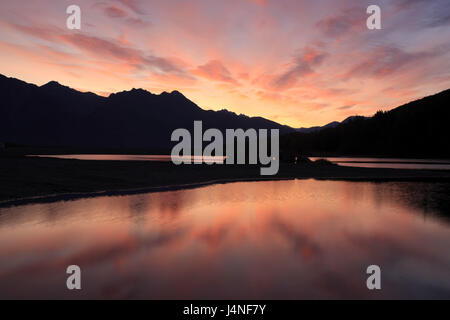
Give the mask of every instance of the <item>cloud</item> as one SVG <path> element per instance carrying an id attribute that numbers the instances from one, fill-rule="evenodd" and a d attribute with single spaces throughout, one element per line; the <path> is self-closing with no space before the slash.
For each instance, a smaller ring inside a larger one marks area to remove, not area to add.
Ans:
<path id="1" fill-rule="evenodd" d="M 371 32 L 366 27 L 366 6 L 359 0 L 327 1 L 269 0 L 202 1 L 132 0 L 79 0 L 83 10 L 81 31 L 66 30 L 64 5 L 60 10 L 49 0 L 36 2 L 6 1 L 0 3 L 0 42 L 12 44 L 17 47 L 5 45 L 0 62 L 2 72 L 31 82 L 38 83 L 52 79 L 72 84 L 76 87 L 105 92 L 121 91 L 130 87 L 143 87 L 155 92 L 178 90 L 188 93 L 195 102 L 204 107 L 213 109 L 225 105 L 235 112 L 272 117 L 279 115 L 281 120 L 291 125 L 318 125 L 330 122 L 341 116 L 379 106 L 394 106 L 411 98 L 444 90 L 450 86 L 449 69 L 449 55 L 439 44 L 449 43 L 450 0 L 387 0 L 381 2 L 383 30 Z M 79 79 L 68 75 L 68 71 L 77 73 Z M 391 87 L 396 89 L 388 92 L 382 90 Z"/>
<path id="2" fill-rule="evenodd" d="M 124 21 L 131 27 L 142 28 L 152 26 L 152 23 L 141 19 L 139 18 L 129 17 Z"/>
<path id="3" fill-rule="evenodd" d="M 104 11 L 106 15 L 112 18 L 122 18 L 127 16 L 127 12 L 119 7 L 115 6 L 109 6 L 105 8 Z"/>
<path id="4" fill-rule="evenodd" d="M 417 24 L 419 28 L 431 28 L 445 26 L 450 25 L 450 2 L 447 0 L 436 0 L 432 1 L 428 0 L 400 0 L 394 4 L 397 11 L 404 10 L 409 10 L 408 15 L 411 20 L 418 20 Z"/>
<path id="5" fill-rule="evenodd" d="M 18 24 L 10 23 L 12 24 L 5 23 L 1 23 L 3 24 L 7 27 L 12 28 L 21 32 L 28 35 L 32 36 L 32 37 L 48 41 L 53 41 L 55 37 L 55 33 L 56 34 L 61 31 L 60 29 L 52 28 L 45 26 L 29 26 Z"/>
<path id="6" fill-rule="evenodd" d="M 152 25 L 152 23 L 144 20 L 139 17 L 135 17 L 135 16 L 129 14 L 127 11 L 116 5 L 108 6 L 104 3 L 97 3 L 96 5 L 97 7 L 101 7 L 103 11 L 106 16 L 115 19 L 121 19 L 127 24 L 131 27 L 140 28 L 142 28 L 147 27 Z"/>
<path id="7" fill-rule="evenodd" d="M 398 9 L 403 9 L 401 10 L 409 9 L 412 7 L 424 4 L 429 4 L 430 0 L 397 0 L 397 2 L 395 4 Z"/>
<path id="8" fill-rule="evenodd" d="M 320 65 L 324 61 L 327 56 L 327 53 L 313 47 L 305 47 L 302 52 L 295 60 L 287 71 L 276 77 L 270 82 L 272 86 L 278 89 L 286 89 L 292 87 L 297 84 L 298 79 L 302 76 L 305 76 L 314 73 L 314 68 Z"/>
<path id="9" fill-rule="evenodd" d="M 426 26 L 431 27 L 437 27 L 446 26 L 450 25 L 450 11 L 445 11 L 443 12 L 442 12 L 433 18 L 433 21 L 432 21 Z M 447 10 L 450 10 L 450 6 L 449 9 Z"/>
<path id="10" fill-rule="evenodd" d="M 353 105 L 348 105 L 340 107 L 336 108 L 338 109 L 341 110 L 346 110 L 350 109 L 354 107 Z"/>
<path id="11" fill-rule="evenodd" d="M 323 19 L 316 23 L 316 27 L 327 37 L 334 38 L 338 38 L 343 36 L 347 34 L 356 27 L 366 27 L 366 10 L 361 7 L 356 7 L 354 8 L 348 9 L 336 15 L 329 16 L 328 18 Z"/>
<path id="12" fill-rule="evenodd" d="M 174 73 L 180 75 L 187 75 L 186 71 L 182 69 L 173 62 L 166 58 L 150 55 L 145 55 L 139 50 L 119 45 L 112 41 L 82 34 L 63 34 L 58 36 L 60 40 L 77 48 L 91 55 L 104 58 L 116 59 L 133 65 L 139 69 L 147 69 L 149 68 L 160 72 L 169 73 Z"/>
<path id="13" fill-rule="evenodd" d="M 141 9 L 141 5 L 139 1 L 137 0 L 115 0 L 117 1 L 126 7 L 130 9 L 135 13 L 137 14 L 144 15 L 146 14 L 144 10 Z"/>
<path id="14" fill-rule="evenodd" d="M 409 65 L 414 65 L 414 63 L 426 64 L 427 60 L 438 57 L 442 55 L 447 54 L 450 49 L 450 45 L 441 45 L 426 51 L 421 51 L 410 53 L 394 46 L 383 46 L 373 49 L 364 60 L 351 68 L 344 76 L 344 78 L 361 77 L 370 77 L 381 78 L 389 76 Z"/>
<path id="15" fill-rule="evenodd" d="M 79 33 L 66 33 L 61 30 L 49 27 L 30 27 L 19 25 L 8 25 L 15 29 L 39 39 L 45 40 L 57 45 L 64 44 L 74 47 L 89 55 L 106 60 L 110 59 L 117 60 L 132 65 L 136 68 L 142 70 L 146 70 L 150 69 L 157 72 L 177 74 L 178 76 L 191 77 L 186 71 L 175 62 L 170 59 L 149 54 L 145 54 L 139 50 L 121 45 L 114 41 Z"/>
<path id="16" fill-rule="evenodd" d="M 212 60 L 207 63 L 198 67 L 190 72 L 193 73 L 191 74 L 211 80 L 232 83 L 237 85 L 237 81 L 233 77 L 229 70 L 218 60 Z"/>
<path id="17" fill-rule="evenodd" d="M 260 5 L 266 5 L 268 1 L 269 0 L 251 0 L 252 2 Z"/>

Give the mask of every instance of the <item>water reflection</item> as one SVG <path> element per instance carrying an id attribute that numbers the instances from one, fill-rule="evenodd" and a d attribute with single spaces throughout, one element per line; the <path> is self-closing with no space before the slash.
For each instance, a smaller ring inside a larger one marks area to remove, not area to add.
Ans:
<path id="1" fill-rule="evenodd" d="M 240 299 L 362 298 L 450 298 L 450 256 L 447 251 L 450 240 L 450 226 L 446 217 L 449 206 L 449 183 L 367 183 L 297 180 L 289 181 L 225 184 L 196 189 L 131 196 L 94 198 L 48 204 L 39 204 L 0 209 L 0 298 L 217 298 Z M 82 292 L 72 292 L 65 289 L 65 267 L 77 263 L 82 269 Z M 374 292 L 367 291 L 365 268 L 372 264 L 379 264 L 382 270 L 382 291 Z"/>
<path id="2" fill-rule="evenodd" d="M 441 159 L 410 159 L 388 158 L 367 158 L 345 157 L 327 157 L 323 158 L 319 157 L 310 157 L 310 159 L 314 161 L 320 159 L 325 159 L 341 166 L 357 167 L 368 168 L 380 168 L 403 169 L 428 170 L 450 170 L 450 161 Z"/>
<path id="3" fill-rule="evenodd" d="M 70 154 L 68 155 L 30 155 L 33 157 L 43 157 L 47 158 L 68 159 L 85 160 L 110 161 L 139 161 L 162 162 L 170 162 L 174 160 L 183 161 L 187 161 L 189 160 L 193 162 L 197 160 L 200 160 L 204 162 L 219 163 L 223 163 L 226 157 L 224 156 L 188 156 L 154 155 L 137 155 L 115 154 Z"/>

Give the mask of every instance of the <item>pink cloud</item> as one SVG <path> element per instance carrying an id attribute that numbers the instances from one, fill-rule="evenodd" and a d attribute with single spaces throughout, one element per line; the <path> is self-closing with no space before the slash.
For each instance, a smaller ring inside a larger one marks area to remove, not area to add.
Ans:
<path id="1" fill-rule="evenodd" d="M 252 2 L 260 5 L 266 5 L 268 1 L 269 0 L 251 0 Z"/>
<path id="2" fill-rule="evenodd" d="M 448 28 L 434 29 L 430 25 L 445 26 L 448 21 L 445 0 L 434 0 L 428 16 L 421 12 L 427 1 L 398 0 L 409 9 L 403 12 L 395 4 L 383 6 L 383 31 L 370 33 L 365 26 L 367 13 L 357 0 L 319 2 L 291 0 L 275 1 L 253 0 L 211 1 L 195 0 L 187 1 L 103 0 L 94 5 L 88 0 L 78 0 L 83 10 L 83 27 L 81 31 L 68 31 L 65 26 L 65 5 L 61 2 L 41 0 L 34 2 L 0 2 L 0 42 L 3 48 L 0 72 L 18 76 L 26 80 L 43 79 L 42 68 L 46 70 L 45 77 L 94 91 L 109 92 L 136 87 L 143 87 L 158 92 L 176 90 L 189 93 L 191 98 L 203 107 L 215 109 L 224 106 L 236 112 L 272 117 L 276 116 L 294 126 L 323 124 L 360 110 L 369 110 L 381 106 L 392 107 L 414 95 L 427 95 L 450 86 L 448 74 L 450 48 L 443 46 L 449 36 Z M 40 5 L 39 15 L 34 14 Z"/>
<path id="3" fill-rule="evenodd" d="M 355 30 L 359 30 L 360 31 L 365 30 L 367 17 L 366 13 L 365 8 L 361 7 L 357 7 L 348 9 L 336 14 L 331 15 L 326 18 L 321 20 L 316 23 L 316 27 L 327 37 L 334 38 L 338 38 L 342 37 Z"/>
<path id="4" fill-rule="evenodd" d="M 297 82 L 300 77 L 309 75 L 314 73 L 314 68 L 320 65 L 324 61 L 327 56 L 327 53 L 316 48 L 312 47 L 305 47 L 299 56 L 295 58 L 294 62 L 289 66 L 288 70 L 281 74 L 275 77 L 271 82 L 272 86 L 278 89 L 286 89 L 295 86 Z"/>
<path id="5" fill-rule="evenodd" d="M 119 2 L 123 5 L 127 7 L 137 14 L 145 14 L 145 10 L 141 9 L 144 4 L 145 3 L 142 3 L 138 0 L 116 0 Z"/>
<path id="6" fill-rule="evenodd" d="M 122 18 L 127 16 L 128 15 L 126 11 L 117 6 L 112 5 L 114 6 L 109 6 L 104 9 L 106 15 L 112 18 Z"/>
<path id="7" fill-rule="evenodd" d="M 233 77 L 229 71 L 220 61 L 216 60 L 212 60 L 205 64 L 200 66 L 190 72 L 194 75 L 205 78 L 210 80 L 226 82 L 237 84 L 237 81 Z"/>

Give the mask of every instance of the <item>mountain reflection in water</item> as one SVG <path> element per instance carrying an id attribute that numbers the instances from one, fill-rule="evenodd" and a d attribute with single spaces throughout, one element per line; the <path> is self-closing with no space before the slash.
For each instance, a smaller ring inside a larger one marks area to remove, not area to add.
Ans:
<path id="1" fill-rule="evenodd" d="M 448 248 L 450 242 L 449 199 L 450 183 L 376 183 L 304 180 L 287 181 L 245 182 L 217 185 L 194 189 L 139 195 L 91 198 L 71 201 L 0 208 L 0 298 L 97 298 L 218 299 L 389 298 L 450 298 L 450 256 Z M 80 265 L 82 272 L 82 291 L 66 290 L 66 267 L 73 264 Z M 373 264 L 380 265 L 382 272 L 382 291 L 369 291 L 366 287 L 366 268 Z"/>

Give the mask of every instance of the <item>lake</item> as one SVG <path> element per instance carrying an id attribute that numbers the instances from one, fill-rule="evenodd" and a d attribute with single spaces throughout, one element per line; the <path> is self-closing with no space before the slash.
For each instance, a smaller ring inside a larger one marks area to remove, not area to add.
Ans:
<path id="1" fill-rule="evenodd" d="M 303 180 L 248 182 L 213 185 L 201 188 L 139 195 L 89 198 L 71 201 L 0 208 L 0 298 L 53 298 L 76 299 L 80 298 L 209 299 L 298 299 L 311 298 L 324 299 L 347 298 L 450 298 L 450 183 L 379 183 Z M 66 268 L 74 263 L 82 269 L 82 291 L 66 290 Z M 366 286 L 366 268 L 371 265 L 380 265 L 382 290 L 370 292 Z"/>
<path id="2" fill-rule="evenodd" d="M 450 170 L 450 160 L 426 159 L 407 159 L 385 158 L 368 158 L 346 157 L 310 157 L 311 160 L 326 159 L 334 163 L 344 166 L 358 167 L 375 168 L 411 169 L 445 170 Z M 171 156 L 169 155 L 125 155 L 119 154 L 115 155 L 111 154 L 72 154 L 68 155 L 34 155 L 38 157 L 48 157 L 62 159 L 93 160 L 134 161 L 143 161 L 166 162 L 172 161 Z M 204 161 L 208 161 L 222 163 L 226 157 L 201 157 L 177 156 L 176 159 L 185 160 L 191 158 L 191 160 L 202 158 Z"/>
<path id="3" fill-rule="evenodd" d="M 373 168 L 409 169 L 439 170 L 450 170 L 450 160 L 436 159 L 411 159 L 389 158 L 369 158 L 347 157 L 310 157 L 311 160 L 325 159 L 342 166 L 356 167 Z"/>
<path id="4" fill-rule="evenodd" d="M 68 155 L 32 155 L 38 157 L 45 157 L 61 159 L 91 160 L 98 161 L 140 161 L 163 162 L 168 162 L 172 161 L 172 155 L 136 155 L 114 154 L 70 154 Z M 212 156 L 174 156 L 173 158 L 177 160 L 185 161 L 190 159 L 192 161 L 198 160 L 222 163 L 226 157 Z"/>

